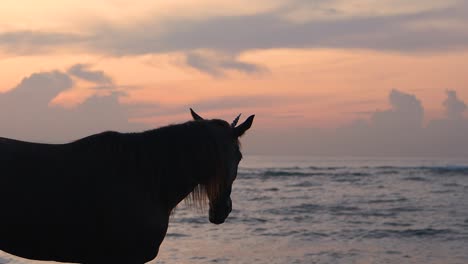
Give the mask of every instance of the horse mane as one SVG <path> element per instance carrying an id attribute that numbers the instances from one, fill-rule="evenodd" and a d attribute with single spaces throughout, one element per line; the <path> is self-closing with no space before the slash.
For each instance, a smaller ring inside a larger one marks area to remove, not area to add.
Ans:
<path id="1" fill-rule="evenodd" d="M 109 131 L 96 134 L 65 144 L 47 144 L 26 142 L 8 139 L 0 139 L 3 156 L 7 156 L 11 153 L 21 150 L 30 153 L 40 153 L 43 157 L 52 155 L 58 158 L 69 158 L 73 159 L 84 154 L 90 166 L 107 166 L 100 165 L 103 158 L 110 164 L 117 167 L 121 173 L 113 176 L 120 177 L 128 177 L 129 172 L 133 175 L 142 175 L 143 179 L 137 179 L 151 192 L 162 192 L 162 186 L 180 183 L 198 183 L 190 194 L 184 200 L 189 206 L 204 209 L 208 198 L 216 199 L 226 184 L 227 176 L 227 169 L 226 144 L 231 144 L 232 132 L 229 124 L 223 120 L 214 119 L 212 120 L 200 120 L 171 125 L 136 133 L 122 133 Z M 196 179 L 188 178 L 195 175 Z"/>
<path id="2" fill-rule="evenodd" d="M 229 124 L 223 120 L 214 119 L 212 120 L 203 120 L 191 121 L 180 124 L 171 125 L 143 132 L 142 134 L 146 142 L 153 141 L 154 147 L 163 151 L 156 151 L 156 158 L 167 163 L 162 166 L 170 169 L 155 175 L 157 182 L 171 179 L 171 174 L 177 173 L 172 170 L 175 168 L 180 168 L 178 173 L 187 175 L 197 175 L 203 182 L 196 185 L 192 192 L 184 199 L 185 203 L 191 207 L 195 207 L 201 210 L 205 209 L 207 203 L 208 197 L 216 198 L 224 187 L 227 179 L 227 173 L 226 154 L 222 147 L 230 142 L 222 142 L 223 138 L 222 135 L 218 135 L 220 130 L 215 128 L 221 128 L 228 133 L 232 133 Z M 173 144 L 168 146 L 169 141 Z M 167 153 L 168 149 L 171 153 Z M 193 171 L 186 171 L 189 169 Z"/>

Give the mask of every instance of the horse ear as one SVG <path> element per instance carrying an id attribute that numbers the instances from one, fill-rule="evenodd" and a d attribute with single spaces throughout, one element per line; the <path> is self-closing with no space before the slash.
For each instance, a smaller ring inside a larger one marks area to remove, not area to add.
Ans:
<path id="1" fill-rule="evenodd" d="M 236 137 L 239 137 L 243 135 L 251 126 L 253 122 L 255 115 L 252 115 L 248 117 L 246 121 L 245 121 L 240 125 L 234 128 L 234 133 Z"/>
<path id="2" fill-rule="evenodd" d="M 241 115 L 240 113 L 233 121 L 231 124 L 231 127 L 234 128 L 235 128 L 238 122 Z"/>
<path id="3" fill-rule="evenodd" d="M 203 118 L 196 113 L 191 107 L 190 110 L 192 116 L 194 120 L 203 120 Z"/>

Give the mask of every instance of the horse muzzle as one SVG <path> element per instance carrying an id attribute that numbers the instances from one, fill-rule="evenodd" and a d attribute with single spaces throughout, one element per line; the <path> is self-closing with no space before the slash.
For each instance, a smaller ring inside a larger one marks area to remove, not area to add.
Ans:
<path id="1" fill-rule="evenodd" d="M 225 220 L 229 215 L 232 210 L 232 202 L 230 198 L 225 201 L 225 202 L 215 204 L 217 205 L 215 206 L 210 206 L 209 213 L 209 221 L 214 224 L 221 224 L 225 222 Z"/>

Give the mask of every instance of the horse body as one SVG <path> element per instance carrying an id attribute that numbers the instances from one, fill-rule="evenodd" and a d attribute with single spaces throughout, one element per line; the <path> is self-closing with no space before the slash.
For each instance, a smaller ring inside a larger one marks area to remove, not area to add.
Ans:
<path id="1" fill-rule="evenodd" d="M 238 151 L 237 137 L 243 134 L 250 126 L 253 120 L 253 115 L 247 127 L 239 134 L 223 120 L 199 120 L 140 133 L 123 134 L 115 132 L 105 132 L 70 143 L 57 145 L 32 143 L 0 138 L 0 208 L 2 212 L 0 219 L 0 249 L 12 254 L 31 259 L 86 263 L 145 263 L 155 258 L 168 227 L 170 213 L 177 204 L 191 193 L 198 199 L 202 190 L 208 197 L 210 204 L 210 221 L 218 224 L 223 222 L 231 210 L 230 192 L 240 158 L 232 162 L 233 152 Z"/>
<path id="2" fill-rule="evenodd" d="M 2 189 L 0 193 L 0 207 L 4 213 L 0 219 L 0 249 L 13 254 L 34 259 L 92 263 L 104 263 L 111 260 L 120 263 L 127 259 L 139 264 L 154 258 L 167 229 L 168 221 L 167 211 L 158 203 L 141 173 L 145 169 L 130 162 L 137 162 L 136 151 L 138 144 L 131 139 L 116 133 L 104 133 L 78 142 L 61 145 L 50 145 L 21 142 L 2 139 L 0 145 L 0 185 Z M 106 146 L 106 141 L 114 143 Z M 119 138 L 123 142 L 115 143 Z M 134 170 L 140 168 L 140 172 Z"/>

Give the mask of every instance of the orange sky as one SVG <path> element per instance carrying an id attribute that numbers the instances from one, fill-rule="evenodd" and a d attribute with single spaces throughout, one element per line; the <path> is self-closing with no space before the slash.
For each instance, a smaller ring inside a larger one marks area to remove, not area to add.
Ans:
<path id="1" fill-rule="evenodd" d="M 264 96 L 285 97 L 284 101 L 272 106 L 227 109 L 218 114 L 216 110 L 209 114 L 214 116 L 238 112 L 258 112 L 266 115 L 265 124 L 279 121 L 267 115 L 296 114 L 304 117 L 290 122 L 313 122 L 319 126 L 333 127 L 349 121 L 356 117 L 353 113 L 388 108 L 387 95 L 392 88 L 400 89 L 418 96 L 428 112 L 428 118 L 441 115 L 445 89 L 455 89 L 461 98 L 468 98 L 468 75 L 463 73 L 468 67 L 468 53 L 463 51 L 432 54 L 404 54 L 359 50 L 323 49 L 273 49 L 268 50 L 245 52 L 238 57 L 243 61 L 260 64 L 265 67 L 265 72 L 254 75 L 230 71 L 223 77 L 213 77 L 182 64 L 182 54 L 175 53 L 124 57 L 99 57 L 93 54 L 6 57 L 0 61 L 0 65 L 5 77 L 0 82 L 3 91 L 14 88 L 23 78 L 33 73 L 58 69 L 65 70 L 75 62 L 91 64 L 93 69 L 102 70 L 112 77 L 116 84 L 132 88 L 120 88 L 128 92 L 128 97 L 121 99 L 125 104 L 154 103 L 169 105 L 189 105 L 200 100 L 233 96 Z M 85 82 L 77 82 L 75 87 L 59 95 L 52 103 L 72 107 L 81 102 L 93 93 L 88 88 L 93 85 Z M 158 121 L 159 118 L 143 118 L 148 122 Z M 187 116 L 173 118 L 185 120 Z M 162 119 L 170 121 L 172 117 L 166 117 Z M 330 107 L 326 112 L 320 110 Z"/>

